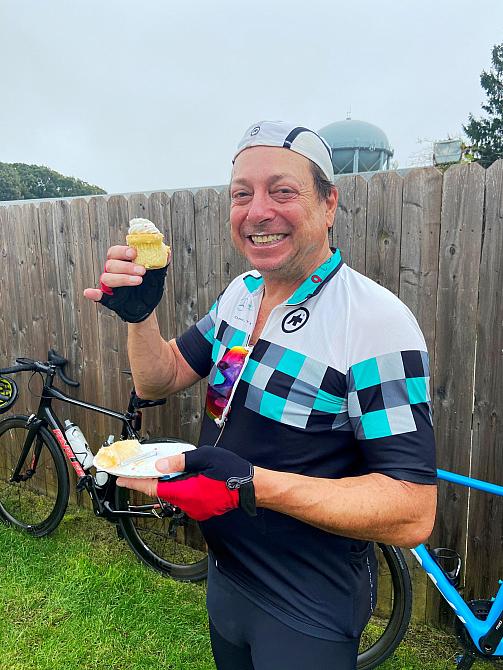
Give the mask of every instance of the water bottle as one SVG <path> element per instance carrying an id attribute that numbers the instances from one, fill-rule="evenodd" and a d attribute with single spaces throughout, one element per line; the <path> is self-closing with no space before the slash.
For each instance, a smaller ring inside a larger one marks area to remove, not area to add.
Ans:
<path id="1" fill-rule="evenodd" d="M 66 437 L 74 452 L 77 459 L 84 470 L 88 470 L 92 465 L 94 457 L 88 445 L 85 437 L 79 427 L 68 419 L 66 419 L 64 424 Z"/>
<path id="2" fill-rule="evenodd" d="M 98 487 L 103 487 L 107 483 L 109 478 L 109 474 L 105 471 L 96 469 L 95 482 Z M 115 440 L 114 435 L 109 435 L 108 439 L 104 443 L 102 446 L 109 446 L 114 443 Z"/>

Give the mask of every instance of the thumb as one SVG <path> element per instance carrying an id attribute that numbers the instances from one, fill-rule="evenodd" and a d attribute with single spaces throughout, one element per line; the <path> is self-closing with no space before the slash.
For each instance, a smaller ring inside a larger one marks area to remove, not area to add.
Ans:
<path id="1" fill-rule="evenodd" d="M 183 453 L 172 456 L 166 458 L 162 458 L 156 461 L 155 466 L 156 469 L 163 474 L 167 474 L 175 472 L 180 472 L 185 470 L 185 456 Z"/>
<path id="2" fill-rule="evenodd" d="M 83 295 L 87 298 L 96 302 L 100 301 L 103 295 L 103 293 L 100 289 L 94 288 L 88 288 L 83 291 Z"/>

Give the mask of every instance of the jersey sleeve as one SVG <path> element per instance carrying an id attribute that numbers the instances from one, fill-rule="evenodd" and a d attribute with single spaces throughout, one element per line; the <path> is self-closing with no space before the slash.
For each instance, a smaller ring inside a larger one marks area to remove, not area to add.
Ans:
<path id="1" fill-rule="evenodd" d="M 408 350 L 389 353 L 364 360 L 352 365 L 347 372 L 348 412 L 354 433 L 362 452 L 368 472 L 379 472 L 393 478 L 418 483 L 431 484 L 436 482 L 435 443 L 432 422 L 429 386 L 429 363 L 427 351 Z"/>
<path id="2" fill-rule="evenodd" d="M 212 350 L 215 338 L 215 328 L 218 299 L 206 315 L 175 340 L 182 355 L 193 370 L 202 378 L 207 377 L 212 367 Z"/>

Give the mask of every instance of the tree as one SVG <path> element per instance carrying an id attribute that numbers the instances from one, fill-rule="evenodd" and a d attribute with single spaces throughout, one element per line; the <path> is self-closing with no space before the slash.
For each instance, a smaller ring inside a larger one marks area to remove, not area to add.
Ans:
<path id="1" fill-rule="evenodd" d="M 0 200 L 8 200 L 42 198 L 58 198 L 74 196 L 102 194 L 107 193 L 103 189 L 85 182 L 79 179 L 65 176 L 44 166 L 30 165 L 19 163 L 0 163 Z"/>
<path id="2" fill-rule="evenodd" d="M 488 167 L 497 159 L 503 157 L 503 43 L 493 46 L 492 53 L 492 68 L 489 72 L 483 71 L 480 78 L 482 88 L 487 92 L 487 103 L 482 105 L 482 109 L 489 114 L 487 118 L 476 119 L 470 113 L 468 125 L 462 127 L 473 143 L 473 150 L 475 155 L 484 167 Z"/>
<path id="3" fill-rule="evenodd" d="M 16 170 L 11 165 L 3 163 L 0 163 L 0 201 L 7 200 L 16 200 L 22 198 L 22 187 L 21 180 Z"/>

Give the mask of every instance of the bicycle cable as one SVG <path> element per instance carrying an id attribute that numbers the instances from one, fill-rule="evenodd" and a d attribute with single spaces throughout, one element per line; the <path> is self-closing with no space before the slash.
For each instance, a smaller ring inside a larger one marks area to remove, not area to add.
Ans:
<path id="1" fill-rule="evenodd" d="M 33 371 L 28 382 L 27 387 L 28 390 L 32 396 L 32 397 L 40 399 L 43 398 L 49 398 L 53 396 L 44 396 L 43 393 L 39 394 L 34 391 L 31 387 L 31 384 L 33 379 L 37 374 L 41 376 L 42 388 L 43 386 L 43 376 L 41 372 L 37 371 Z"/>

